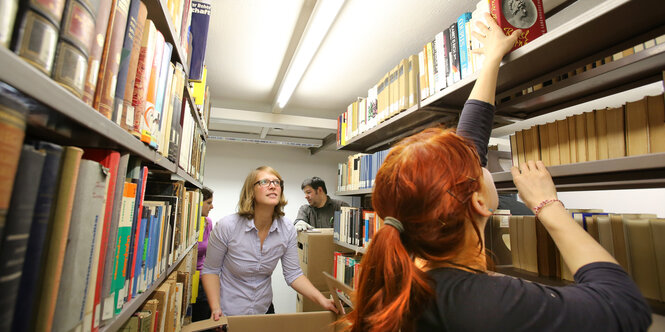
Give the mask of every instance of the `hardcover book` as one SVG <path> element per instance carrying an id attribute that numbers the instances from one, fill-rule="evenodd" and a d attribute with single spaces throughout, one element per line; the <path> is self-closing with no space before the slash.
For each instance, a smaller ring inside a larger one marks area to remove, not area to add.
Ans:
<path id="1" fill-rule="evenodd" d="M 0 148 L 3 158 L 0 158 L 0 247 L 4 236 L 4 230 L 7 212 L 9 208 L 12 191 L 25 135 L 26 121 L 26 117 L 28 110 L 27 100 L 16 90 L 12 87 L 0 81 L 0 139 L 2 142 Z"/>
<path id="2" fill-rule="evenodd" d="M 208 0 L 196 0 L 191 2 L 191 25 L 190 29 L 192 34 L 192 46 L 190 64 L 189 79 L 193 81 L 198 81 L 202 79 L 207 42 L 209 25 L 212 6 Z"/>
<path id="3" fill-rule="evenodd" d="M 20 23 L 17 27 L 18 32 L 14 39 L 17 41 L 14 49 L 19 56 L 32 65 L 47 75 L 51 74 L 58 36 L 58 27 L 46 18 L 31 10 L 28 10 Z"/>
<path id="4" fill-rule="evenodd" d="M 101 230 L 104 216 L 103 212 L 106 200 L 108 177 L 101 165 L 95 161 L 87 160 L 81 160 L 70 224 L 66 244 L 66 248 L 58 294 L 53 329 L 59 331 L 70 331 L 83 322 L 88 293 L 95 290 L 90 290 L 90 282 L 96 275 L 98 260 L 94 259 L 98 234 Z"/>
<path id="5" fill-rule="evenodd" d="M 125 52 L 128 47 L 131 51 L 126 59 L 121 58 L 119 74 L 123 74 L 122 67 L 127 66 L 125 82 L 121 83 L 121 76 L 118 77 L 119 82 L 116 88 L 116 104 L 114 112 L 116 112 L 117 119 L 116 123 L 129 132 L 133 132 L 134 122 L 133 91 L 134 90 L 138 64 L 141 51 L 141 46 L 147 14 L 146 6 L 141 2 L 142 5 L 140 6 L 133 37 L 126 33 L 126 38 L 124 43 L 129 43 L 129 45 L 123 44 L 123 52 Z M 129 32 L 131 22 L 128 21 L 127 28 Z M 127 40 L 128 35 L 131 39 Z M 124 53 L 121 53 L 122 57 Z"/>
<path id="6" fill-rule="evenodd" d="M 29 331 L 34 329 L 36 300 L 43 276 L 46 241 L 46 234 L 55 196 L 63 148 L 51 143 L 39 141 L 32 144 L 39 150 L 46 154 L 42 173 L 39 183 L 37 200 L 35 204 L 32 222 L 30 226 L 30 230 L 22 276 L 18 291 L 22 295 L 17 298 L 13 322 L 12 331 Z"/>
<path id="7" fill-rule="evenodd" d="M 60 39 L 64 39 L 75 46 L 83 52 L 87 58 L 92 41 L 94 31 L 95 21 L 94 15 L 85 8 L 81 3 L 76 0 L 70 0 L 67 5 L 61 25 L 60 30 Z"/>
<path id="8" fill-rule="evenodd" d="M 9 331 L 12 326 L 12 321 L 22 273 L 35 206 L 38 194 L 39 181 L 34 181 L 34 178 L 40 179 L 46 155 L 43 151 L 38 151 L 31 145 L 24 145 L 22 149 L 15 180 L 2 243 L 0 247 L 0 290 L 0 305 L 3 309 L 0 313 L 0 330 Z"/>
<path id="9" fill-rule="evenodd" d="M 83 52 L 69 43 L 63 40 L 58 43 L 58 46 L 55 58 L 55 64 L 52 77 L 57 82 L 78 97 L 81 98 L 85 87 L 85 77 L 88 69 L 87 62 L 88 58 Z"/>
<path id="10" fill-rule="evenodd" d="M 82 100 L 89 105 L 92 106 L 95 91 L 97 84 L 101 59 L 104 46 L 107 35 L 107 28 L 109 24 L 109 20 L 112 9 L 112 2 L 116 0 L 100 0 L 96 17 L 95 18 L 95 26 L 88 56 L 88 68 L 86 76 L 84 92 Z"/>
<path id="11" fill-rule="evenodd" d="M 534 40 L 547 32 L 542 0 L 490 0 L 490 13 L 507 36 L 516 30 L 521 29 L 522 31 L 512 50 L 516 49 Z"/>

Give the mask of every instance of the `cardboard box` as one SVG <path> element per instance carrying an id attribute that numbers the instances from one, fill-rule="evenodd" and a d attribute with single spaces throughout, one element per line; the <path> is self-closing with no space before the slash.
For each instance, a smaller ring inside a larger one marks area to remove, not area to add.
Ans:
<path id="1" fill-rule="evenodd" d="M 304 274 L 312 283 L 315 287 L 321 291 L 328 290 L 326 282 L 322 272 L 326 272 L 332 275 L 333 265 L 333 255 L 335 247 L 333 241 L 333 228 L 327 228 L 325 229 L 316 229 L 309 231 L 298 232 L 298 246 L 299 262 Z"/>
<path id="2" fill-rule="evenodd" d="M 296 312 L 309 312 L 322 311 L 326 310 L 317 303 L 310 300 L 297 292 L 297 297 Z M 326 298 L 330 298 L 330 291 L 320 291 Z"/>
<path id="3" fill-rule="evenodd" d="M 225 324 L 227 332 L 263 332 L 267 331 L 276 332 L 289 332 L 293 331 L 304 332 L 335 332 L 335 327 L 333 324 L 338 317 L 333 313 L 328 311 L 313 312 L 288 314 L 253 315 L 235 316 L 229 316 L 223 317 L 218 321 L 214 321 L 210 319 L 189 324 L 183 327 L 182 332 L 195 332 L 217 327 Z"/>

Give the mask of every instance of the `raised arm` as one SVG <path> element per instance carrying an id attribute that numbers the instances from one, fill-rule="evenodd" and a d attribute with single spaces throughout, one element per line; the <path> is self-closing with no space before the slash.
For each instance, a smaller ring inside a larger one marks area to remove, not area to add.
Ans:
<path id="1" fill-rule="evenodd" d="M 521 31 L 517 30 L 507 37 L 488 13 L 485 18 L 488 23 L 487 27 L 482 21 L 476 21 L 476 29 L 471 33 L 482 43 L 483 47 L 473 50 L 474 54 L 484 54 L 484 61 L 473 88 L 460 116 L 456 133 L 472 141 L 475 145 L 481 161 L 481 166 L 485 167 L 487 162 L 486 154 L 493 121 L 496 84 L 500 62 L 503 57 L 512 47 Z"/>

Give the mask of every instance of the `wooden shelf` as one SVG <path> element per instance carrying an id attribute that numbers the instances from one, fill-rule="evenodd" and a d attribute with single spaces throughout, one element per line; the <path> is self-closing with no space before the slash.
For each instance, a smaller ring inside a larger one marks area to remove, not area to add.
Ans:
<path id="1" fill-rule="evenodd" d="M 335 244 L 336 244 L 342 247 L 352 250 L 356 253 L 365 254 L 366 250 L 366 248 L 353 245 L 337 240 L 333 240 Z"/>
<path id="2" fill-rule="evenodd" d="M 168 267 L 167 271 L 161 275 L 158 279 L 156 279 L 146 291 L 138 295 L 128 302 L 124 304 L 123 308 L 120 314 L 109 320 L 100 327 L 100 332 L 113 331 L 118 331 L 122 326 L 138 309 L 150 296 L 154 292 L 182 261 L 186 255 L 190 252 L 197 242 L 193 242 L 184 252 L 172 265 Z"/>
<path id="3" fill-rule="evenodd" d="M 562 165 L 548 167 L 558 191 L 600 190 L 615 189 L 648 188 L 660 188 L 665 187 L 665 153 L 652 154 L 626 157 L 612 159 Z M 516 191 L 510 172 L 493 173 L 494 182 L 498 191 Z"/>
<path id="4" fill-rule="evenodd" d="M 536 79 L 549 78 L 551 74 L 576 65 L 581 61 L 585 61 L 603 52 L 619 50 L 633 46 L 635 40 L 664 30 L 665 26 L 661 13 L 665 12 L 665 2 L 657 0 L 634 1 L 626 0 L 607 0 L 592 9 L 552 30 L 506 56 L 500 68 L 497 85 L 497 95 L 538 83 Z M 557 105 L 561 106 L 573 100 L 579 102 L 632 88 L 637 84 L 644 84 L 655 81 L 657 74 L 665 65 L 665 46 L 661 45 L 583 73 L 577 77 L 563 81 L 498 107 L 497 114 L 506 116 L 517 115 L 523 118 L 553 111 Z M 460 112 L 474 85 L 478 74 L 473 74 L 422 101 L 419 106 L 415 106 L 391 118 L 350 140 L 347 145 L 338 149 L 355 151 L 372 152 L 396 140 L 429 126 L 455 119 L 455 114 Z M 584 40 L 583 48 L 578 42 Z"/>
<path id="5" fill-rule="evenodd" d="M 346 191 L 337 191 L 334 195 L 341 196 L 352 196 L 367 195 L 371 194 L 373 190 L 371 187 L 367 189 L 352 190 Z"/>

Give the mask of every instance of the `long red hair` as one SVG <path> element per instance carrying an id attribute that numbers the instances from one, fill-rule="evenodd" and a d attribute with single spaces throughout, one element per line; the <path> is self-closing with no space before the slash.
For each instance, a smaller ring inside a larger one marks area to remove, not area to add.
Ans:
<path id="1" fill-rule="evenodd" d="M 472 220 L 472 208 L 469 197 L 479 189 L 482 172 L 475 147 L 452 131 L 440 128 L 431 128 L 404 139 L 395 145 L 378 171 L 372 196 L 373 207 L 382 219 L 390 216 L 400 220 L 404 227 L 404 233 L 399 233 L 396 228 L 385 225 L 374 235 L 371 245 L 363 258 L 359 284 L 355 297 L 355 309 L 345 318 L 352 323 L 350 331 L 413 331 L 418 315 L 429 301 L 433 293 L 428 275 L 414 264 L 414 258 L 421 258 L 429 262 L 446 262 L 458 258 L 468 249 L 465 245 L 469 223 L 473 225 L 480 247 L 480 255 L 483 247 L 479 229 Z"/>

